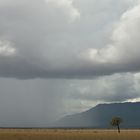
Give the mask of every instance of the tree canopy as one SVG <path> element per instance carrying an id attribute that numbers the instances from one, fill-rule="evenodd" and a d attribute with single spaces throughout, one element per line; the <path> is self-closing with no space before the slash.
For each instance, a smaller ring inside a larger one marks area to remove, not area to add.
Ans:
<path id="1" fill-rule="evenodd" d="M 113 117 L 111 121 L 111 125 L 113 126 L 117 126 L 118 130 L 118 133 L 120 133 L 120 124 L 122 123 L 122 119 L 119 117 Z"/>

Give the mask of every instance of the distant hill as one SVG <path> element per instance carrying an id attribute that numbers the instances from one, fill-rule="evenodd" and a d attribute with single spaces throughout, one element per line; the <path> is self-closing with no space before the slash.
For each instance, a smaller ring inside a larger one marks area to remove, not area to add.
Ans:
<path id="1" fill-rule="evenodd" d="M 104 104 L 100 104 L 92 108 L 91 109 L 81 113 L 67 116 L 59 120 L 52 125 L 56 127 L 75 128 L 111 128 L 110 122 L 112 117 L 117 116 L 121 117 L 123 120 L 121 127 L 126 128 L 140 128 L 140 102 L 136 102 L 138 103 L 120 103 Z"/>

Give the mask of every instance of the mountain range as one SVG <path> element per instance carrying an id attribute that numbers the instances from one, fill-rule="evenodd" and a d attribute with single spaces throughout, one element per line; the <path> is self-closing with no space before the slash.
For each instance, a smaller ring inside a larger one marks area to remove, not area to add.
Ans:
<path id="1" fill-rule="evenodd" d="M 52 125 L 53 127 L 66 128 L 111 128 L 110 122 L 112 118 L 116 116 L 122 118 L 123 122 L 121 125 L 121 127 L 126 128 L 140 128 L 140 102 L 132 103 L 129 102 L 125 103 L 116 103 L 104 104 L 100 104 L 84 112 L 83 112 L 76 114 L 66 116 L 57 121 Z"/>

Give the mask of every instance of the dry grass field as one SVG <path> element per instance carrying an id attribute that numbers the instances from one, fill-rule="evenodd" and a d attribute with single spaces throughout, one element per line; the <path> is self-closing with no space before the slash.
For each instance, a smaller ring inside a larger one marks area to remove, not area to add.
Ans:
<path id="1" fill-rule="evenodd" d="M 80 129 L 82 130 L 74 129 L 76 130 L 70 129 L 72 130 L 65 129 L 67 130 L 61 129 L 0 129 L 0 140 L 140 140 L 140 130 L 122 130 L 120 134 L 118 134 L 116 130 L 98 130 L 92 129 L 88 130 Z"/>

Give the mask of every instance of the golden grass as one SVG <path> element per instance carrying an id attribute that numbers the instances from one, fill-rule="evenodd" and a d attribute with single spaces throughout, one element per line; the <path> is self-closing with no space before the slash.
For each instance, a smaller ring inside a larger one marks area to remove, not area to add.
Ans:
<path id="1" fill-rule="evenodd" d="M 140 130 L 122 130 L 120 134 L 118 134 L 116 130 L 98 130 L 92 129 L 88 130 L 80 129 L 82 130 L 76 129 L 70 129 L 72 130 L 64 129 L 0 129 L 0 140 L 140 140 Z"/>

